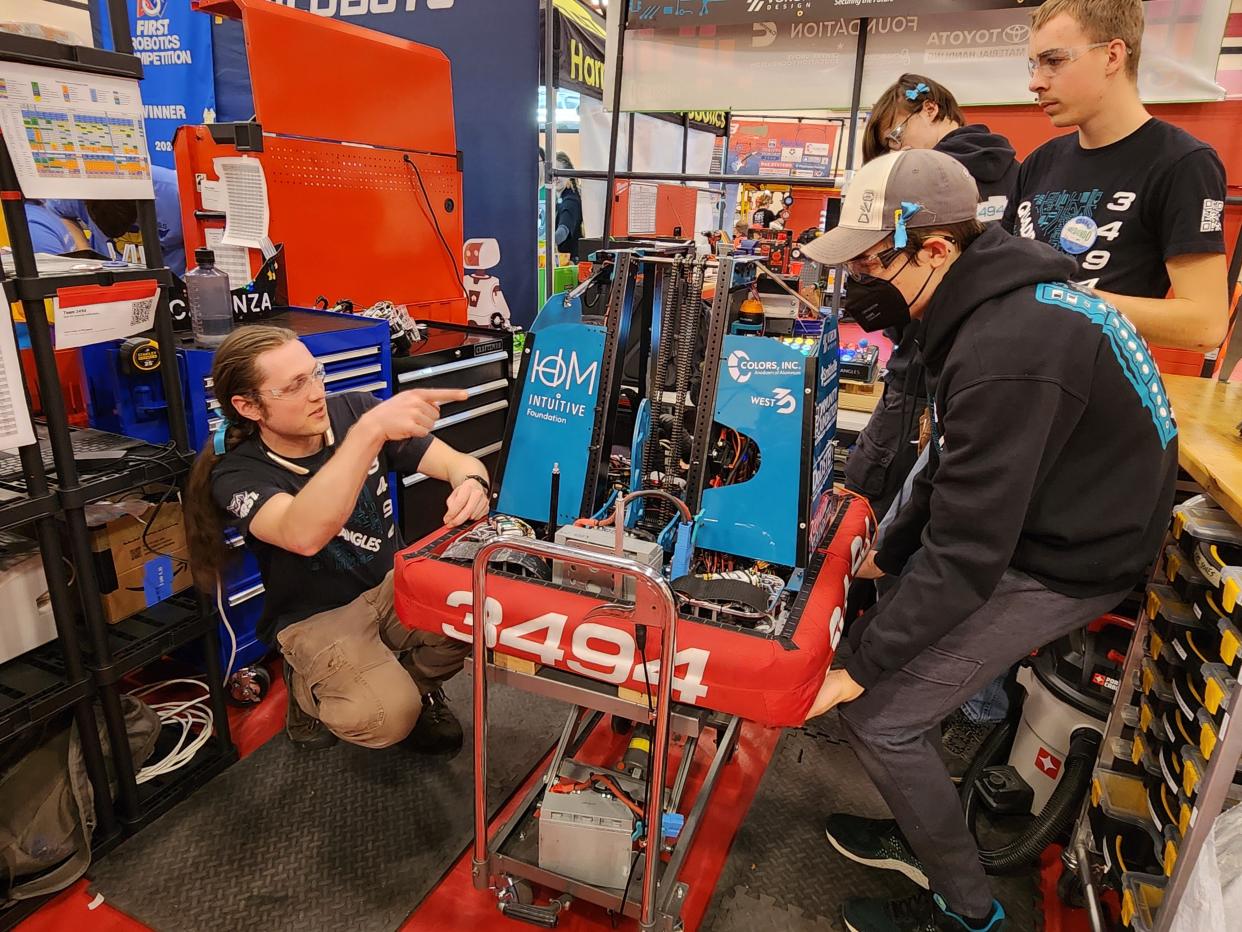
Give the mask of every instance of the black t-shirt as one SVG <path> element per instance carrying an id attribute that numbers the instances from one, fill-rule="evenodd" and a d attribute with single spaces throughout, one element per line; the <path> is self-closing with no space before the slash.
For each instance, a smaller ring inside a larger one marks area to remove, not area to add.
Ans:
<path id="1" fill-rule="evenodd" d="M 768 208 L 760 208 L 753 213 L 752 218 L 752 226 L 765 228 L 770 227 L 773 222 L 777 219 L 778 215 Z"/>
<path id="2" fill-rule="evenodd" d="M 1224 167 L 1212 147 L 1170 124 L 1152 117 L 1131 135 L 1098 149 L 1082 149 L 1076 133 L 1053 139 L 1036 150 L 1020 166 L 1017 192 L 1006 219 L 1014 233 L 1045 242 L 1078 259 L 1080 285 L 1137 297 L 1165 298 L 1170 286 L 1165 261 L 1179 255 L 1224 253 L 1223 212 L 1226 191 Z"/>
<path id="3" fill-rule="evenodd" d="M 380 584 L 391 569 L 401 542 L 394 516 L 388 472 L 415 473 L 432 438 L 428 437 L 385 444 L 369 472 L 353 512 L 341 531 L 318 553 L 308 558 L 268 544 L 250 534 L 250 520 L 271 497 L 280 493 L 297 494 L 330 457 L 357 419 L 380 402 L 368 393 L 349 393 L 327 398 L 331 432 L 323 449 L 315 455 L 288 461 L 309 471 L 302 476 L 273 459 L 259 437 L 244 441 L 222 458 L 212 472 L 212 494 L 256 556 L 265 590 L 263 613 L 256 630 L 260 640 L 273 645 L 278 630 L 317 613 L 345 605 L 366 591 Z"/>

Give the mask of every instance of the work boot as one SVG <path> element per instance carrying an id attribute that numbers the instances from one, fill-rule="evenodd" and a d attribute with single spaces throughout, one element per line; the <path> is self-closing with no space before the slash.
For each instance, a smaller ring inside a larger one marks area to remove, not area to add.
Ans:
<path id="1" fill-rule="evenodd" d="M 460 750 L 464 741 L 462 726 L 449 707 L 447 698 L 442 689 L 438 688 L 423 694 L 421 714 L 413 730 L 401 743 L 403 747 L 423 753 L 440 754 L 449 754 Z"/>
<path id="2" fill-rule="evenodd" d="M 308 714 L 303 710 L 295 697 L 293 689 L 293 678 L 295 674 L 287 659 L 283 664 L 283 676 L 288 696 L 285 731 L 290 741 L 297 747 L 307 750 L 319 750 L 328 748 L 336 744 L 339 739 L 318 719 Z"/>
<path id="3" fill-rule="evenodd" d="M 1002 932 L 1005 926 L 1006 915 L 1000 903 L 994 900 L 989 916 L 976 918 L 961 916 L 951 911 L 939 895 L 921 891 L 907 898 L 895 900 L 871 898 L 848 898 L 843 905 L 843 916 L 845 927 L 850 932 Z"/>
<path id="4" fill-rule="evenodd" d="M 911 850 L 894 820 L 870 819 L 839 813 L 831 815 L 827 818 L 826 835 L 831 845 L 844 856 L 866 866 L 900 872 L 925 889 L 930 885 L 920 862 Z"/>

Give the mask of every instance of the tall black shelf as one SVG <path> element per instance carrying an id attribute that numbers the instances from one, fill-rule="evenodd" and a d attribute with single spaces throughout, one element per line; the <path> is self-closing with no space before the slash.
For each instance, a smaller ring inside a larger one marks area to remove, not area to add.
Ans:
<path id="1" fill-rule="evenodd" d="M 6 300 L 24 309 L 43 410 L 40 442 L 22 448 L 0 466 L 0 529 L 32 525 L 41 551 L 58 640 L 0 666 L 0 741 L 5 741 L 71 708 L 82 736 L 86 768 L 94 786 L 98 824 L 93 845 L 97 854 L 114 844 L 123 833 L 139 830 L 237 758 L 229 731 L 215 618 L 193 596 L 177 596 L 115 626 L 105 617 L 84 508 L 89 503 L 154 484 L 181 482 L 191 461 L 184 406 L 177 365 L 161 366 L 172 442 L 166 447 L 139 448 L 114 468 L 82 476 L 73 457 L 74 429 L 69 425 L 44 300 L 65 287 L 151 279 L 162 284 L 154 331 L 162 359 L 177 359 L 168 292 L 172 274 L 164 267 L 153 201 L 138 201 L 138 220 L 147 268 L 52 275 L 38 273 L 16 171 L 5 147 L 0 144 L 0 203 L 12 247 L 12 274 L 0 273 Z M 177 648 L 201 641 L 214 721 L 214 735 L 188 766 L 138 787 L 125 733 L 120 680 Z M 119 53 L 0 33 L 0 59 L 122 78 L 141 79 L 142 66 L 129 52 L 129 24 L 124 0 L 111 0 L 107 5 Z M 114 756 L 117 790 L 113 800 L 95 719 L 96 702 L 101 709 Z M 0 913 L 0 928 L 8 928 L 38 906 L 27 901 Z M 76 596 L 70 588 L 62 539 L 76 574 Z"/>

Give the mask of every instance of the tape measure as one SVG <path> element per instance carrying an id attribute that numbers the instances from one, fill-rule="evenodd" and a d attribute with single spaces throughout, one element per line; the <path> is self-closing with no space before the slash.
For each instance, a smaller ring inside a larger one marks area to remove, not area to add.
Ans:
<path id="1" fill-rule="evenodd" d="M 120 348 L 120 365 L 123 372 L 128 375 L 148 374 L 158 371 L 161 362 L 158 344 L 152 339 L 141 337 L 136 337 L 122 341 Z"/>

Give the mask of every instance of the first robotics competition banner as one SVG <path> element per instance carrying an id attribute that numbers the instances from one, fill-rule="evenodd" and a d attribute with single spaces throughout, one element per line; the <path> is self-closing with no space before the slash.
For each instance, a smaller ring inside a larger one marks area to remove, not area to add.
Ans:
<path id="1" fill-rule="evenodd" d="M 621 106 L 627 110 L 669 110 L 724 107 L 739 111 L 770 112 L 776 93 L 783 109 L 849 110 L 859 30 L 868 32 L 861 97 L 864 109 L 904 71 L 929 75 L 951 89 L 962 105 L 1031 103 L 1027 65 L 1032 3 L 967 0 L 629 0 Z M 1231 0 L 1201 0 L 1193 17 L 1184 16 L 1176 4 L 1147 3 L 1139 81 L 1141 94 L 1148 103 L 1221 100 L 1225 91 L 1215 80 Z M 621 3 L 609 5 L 609 65 L 605 81 L 611 82 L 611 61 L 620 22 Z"/>
<path id="2" fill-rule="evenodd" d="M 216 104 L 213 66 L 211 17 L 191 11 L 190 0 L 126 0 L 134 53 L 142 63 L 144 75 L 141 85 L 145 127 L 153 163 L 170 169 L 174 167 L 172 139 L 178 125 L 214 122 Z M 106 48 L 114 47 L 104 0 L 99 0 L 93 16 L 96 44 Z"/>

